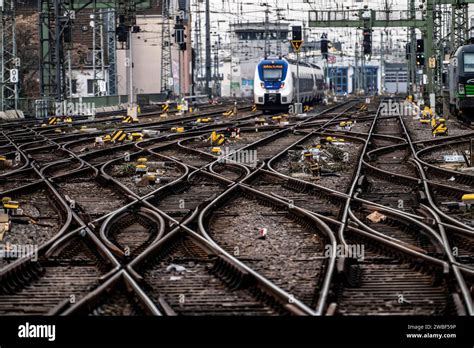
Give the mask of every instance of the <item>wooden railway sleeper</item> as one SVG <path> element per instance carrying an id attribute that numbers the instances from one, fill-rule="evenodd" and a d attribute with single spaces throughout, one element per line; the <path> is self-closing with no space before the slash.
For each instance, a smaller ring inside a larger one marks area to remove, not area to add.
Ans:
<path id="1" fill-rule="evenodd" d="M 284 309 L 284 306 L 275 298 L 277 297 L 272 296 L 257 286 L 255 286 L 250 288 L 250 292 L 256 300 L 274 309 L 281 314 L 288 314 L 288 311 Z"/>
<path id="2" fill-rule="evenodd" d="M 216 276 L 222 280 L 228 285 L 231 290 L 236 290 L 240 289 L 245 288 L 251 285 L 252 279 L 249 273 L 237 266 L 232 265 L 226 258 L 225 256 L 221 255 L 215 261 L 213 266 L 210 270 L 210 273 Z"/>
<path id="3" fill-rule="evenodd" d="M 17 268 L 11 271 L 7 274 L 1 279 L 1 289 L 0 293 L 12 293 L 22 288 L 26 284 L 32 280 L 39 278 L 44 272 L 44 270 L 38 262 L 26 262 L 21 265 Z"/>
<path id="4" fill-rule="evenodd" d="M 306 188 L 306 184 L 298 180 L 292 179 L 288 179 L 288 180 L 283 186 L 300 193 L 305 192 Z"/>
<path id="5" fill-rule="evenodd" d="M 338 263 L 338 271 L 337 276 L 339 279 L 339 283 L 344 284 L 345 286 L 353 288 L 360 287 L 362 276 L 362 270 L 357 260 L 353 258 L 345 257 Z"/>

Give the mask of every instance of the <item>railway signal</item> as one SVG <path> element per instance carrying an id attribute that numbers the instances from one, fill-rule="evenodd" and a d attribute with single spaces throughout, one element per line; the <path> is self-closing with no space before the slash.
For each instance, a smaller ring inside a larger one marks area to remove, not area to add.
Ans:
<path id="1" fill-rule="evenodd" d="M 321 50 L 322 58 L 324 59 L 328 59 L 328 54 L 329 42 L 327 38 L 327 34 L 325 33 L 323 33 L 321 37 Z"/>
<path id="2" fill-rule="evenodd" d="M 363 51 L 365 55 L 371 55 L 372 53 L 372 29 L 368 28 L 364 28 L 363 33 Z"/>
<path id="3" fill-rule="evenodd" d="M 300 114 L 302 111 L 302 105 L 300 101 L 300 85 L 299 62 L 299 53 L 303 42 L 302 39 L 302 27 L 300 26 L 293 26 L 292 29 L 292 45 L 297 55 L 297 81 L 296 96 L 297 96 L 295 105 L 294 106 L 294 110 L 295 114 Z"/>

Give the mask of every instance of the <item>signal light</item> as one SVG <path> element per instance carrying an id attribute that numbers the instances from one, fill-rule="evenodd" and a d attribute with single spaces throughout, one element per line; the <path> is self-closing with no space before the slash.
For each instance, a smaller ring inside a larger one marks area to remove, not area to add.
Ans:
<path id="1" fill-rule="evenodd" d="M 329 47 L 328 43 L 329 43 L 327 39 L 327 34 L 323 34 L 321 38 L 321 51 L 323 59 L 327 59 L 328 57 L 328 47 Z"/>
<path id="2" fill-rule="evenodd" d="M 372 29 L 366 28 L 363 31 L 363 50 L 365 55 L 368 55 L 372 54 Z"/>
<path id="3" fill-rule="evenodd" d="M 419 53 L 423 53 L 424 51 L 424 40 L 422 39 L 418 39 L 417 42 L 417 48 L 416 52 Z"/>
<path id="4" fill-rule="evenodd" d="M 293 26 L 292 29 L 292 40 L 302 40 L 302 27 L 300 26 Z"/>
<path id="5" fill-rule="evenodd" d="M 128 40 L 128 30 L 129 30 L 127 26 L 123 24 L 120 24 L 116 29 L 116 34 L 118 38 L 118 42 L 127 42 Z"/>
<path id="6" fill-rule="evenodd" d="M 420 66 L 424 66 L 425 64 L 425 59 L 424 54 L 420 53 L 417 53 L 416 58 L 416 64 Z"/>

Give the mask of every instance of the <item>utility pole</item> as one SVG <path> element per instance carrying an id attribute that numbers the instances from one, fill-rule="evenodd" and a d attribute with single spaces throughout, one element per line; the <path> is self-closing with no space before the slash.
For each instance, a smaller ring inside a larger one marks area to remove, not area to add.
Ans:
<path id="1" fill-rule="evenodd" d="M 211 46 L 210 23 L 210 0 L 204 0 L 206 1 L 205 6 L 206 28 L 206 33 L 205 37 L 206 43 L 205 41 L 206 47 L 206 92 L 209 98 L 213 97 L 212 96 L 212 90 L 210 85 L 211 77 Z"/>
<path id="2" fill-rule="evenodd" d="M 277 14 L 277 18 L 278 20 L 276 21 L 277 29 L 277 46 L 276 48 L 277 52 L 277 56 L 280 57 L 282 56 L 282 48 L 281 43 L 282 45 L 281 32 L 280 22 L 282 19 L 282 17 L 280 13 L 283 10 L 281 9 L 276 9 Z"/>
<path id="3" fill-rule="evenodd" d="M 355 79 L 355 91 L 353 92 L 357 93 L 360 89 L 360 78 L 359 59 L 359 45 L 357 37 L 357 33 L 356 35 L 355 52 L 354 57 L 355 55 L 355 69 L 354 73 Z"/>
<path id="4" fill-rule="evenodd" d="M 128 83 L 129 89 L 129 104 L 131 107 L 134 103 L 134 91 L 133 70 L 133 41 L 132 43 L 133 34 L 132 30 L 129 30 L 129 47 L 128 54 L 129 54 L 127 67 L 128 65 L 128 79 L 129 85 Z"/>
<path id="5" fill-rule="evenodd" d="M 299 106 L 300 102 L 300 76 L 299 72 L 300 62 L 300 54 L 298 50 L 297 55 L 297 103 Z"/>
<path id="6" fill-rule="evenodd" d="M 381 62 L 381 94 L 384 94 L 385 88 L 385 65 L 384 54 L 385 56 L 384 47 L 384 31 L 381 31 L 381 46 L 380 50 Z"/>
<path id="7" fill-rule="evenodd" d="M 268 57 L 269 51 L 269 9 L 268 10 L 269 5 L 267 4 L 262 5 L 265 6 L 266 6 L 265 13 L 265 25 L 264 23 L 265 31 L 265 40 L 264 55 L 265 59 Z"/>
<path id="8" fill-rule="evenodd" d="M 196 1 L 196 7 L 195 36 L 195 65 L 196 69 L 195 71 L 194 86 L 198 85 L 200 89 L 201 83 L 197 83 L 203 76 L 201 68 L 202 63 L 201 46 L 201 21 L 200 6 L 200 2 Z"/>

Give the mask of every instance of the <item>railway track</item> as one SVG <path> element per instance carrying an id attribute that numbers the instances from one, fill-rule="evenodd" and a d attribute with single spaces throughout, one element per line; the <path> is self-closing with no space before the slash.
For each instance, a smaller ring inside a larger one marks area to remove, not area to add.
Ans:
<path id="1" fill-rule="evenodd" d="M 67 235 L 60 240 L 49 250 L 44 254 L 39 256 L 38 260 L 28 259 L 4 269 L 0 273 L 1 284 L 0 289 L 0 313 L 4 315 L 40 315 L 57 314 L 75 302 L 95 288 L 108 273 L 118 266 L 116 262 L 107 256 L 107 251 L 99 244 L 94 236 L 87 233 L 81 234 L 77 231 Z"/>
<path id="2" fill-rule="evenodd" d="M 282 204 L 276 204 L 271 200 L 252 191 L 239 191 L 237 188 L 222 198 L 223 202 L 219 206 L 215 206 L 203 223 L 208 236 L 226 251 L 310 307 L 316 307 L 319 297 L 319 289 L 324 279 L 328 263 L 328 258 L 325 254 L 325 247 L 329 239 L 317 224 L 308 216 L 298 216 L 282 208 Z M 282 257 L 286 262 L 281 262 Z"/>
<path id="3" fill-rule="evenodd" d="M 374 315 L 382 312 L 389 314 L 432 315 L 461 314 L 470 306 L 470 299 L 466 298 L 466 280 L 457 273 L 454 278 L 449 271 L 450 265 L 445 259 L 452 260 L 445 241 L 435 230 L 425 224 L 426 218 L 432 218 L 433 210 L 423 205 L 431 196 L 424 173 L 415 156 L 413 144 L 401 116 L 379 119 L 378 115 L 374 120 L 365 149 L 365 154 L 361 157 L 359 175 L 353 185 L 352 193 L 356 200 L 351 202 L 348 214 L 349 219 L 344 232 L 344 245 L 346 252 L 352 247 L 367 249 L 362 258 L 357 258 L 353 255 L 347 258 L 345 277 L 339 284 L 332 314 L 357 314 Z M 404 143 L 389 147 L 380 147 L 370 150 L 370 137 L 375 134 L 404 139 Z M 387 156 L 392 156 L 393 162 L 387 164 Z M 409 168 L 413 162 L 415 170 Z M 412 162 L 407 162 L 411 156 Z M 428 208 L 428 213 L 422 211 Z"/>
<path id="4" fill-rule="evenodd" d="M 393 315 L 453 315 L 462 313 L 462 309 L 456 307 L 457 296 L 453 299 L 452 294 L 457 292 L 453 288 L 447 274 L 446 265 L 436 260 L 408 254 L 385 242 L 378 242 L 362 233 L 352 231 L 347 233 L 346 240 L 349 245 L 357 245 L 364 248 L 364 258 L 350 266 L 348 273 L 348 281 L 334 290 L 337 309 L 333 314 L 342 315 Z"/>
<path id="5" fill-rule="evenodd" d="M 42 245 L 60 234 L 67 220 L 67 211 L 58 198 L 43 182 L 38 182 L 3 192 L 1 198 L 6 202 L 11 201 L 19 203 L 16 208 L 4 208 L 4 211 L 9 210 L 11 215 L 10 221 L 11 225 L 9 230 L 5 231 L 1 241 L 3 245 L 26 245 L 37 246 Z M 4 262 L 4 257 L 0 259 Z"/>
<path id="6" fill-rule="evenodd" d="M 255 125 L 255 113 L 242 114 L 238 117 L 223 118 L 221 109 L 213 108 L 199 114 L 156 120 L 153 115 L 145 115 L 139 124 L 117 124 L 119 119 L 96 119 L 68 127 L 60 126 L 41 128 L 29 125 L 17 130 L 3 128 L 0 153 L 10 159 L 20 156 L 15 166 L 0 170 L 0 188 L 3 196 L 18 200 L 31 224 L 14 223 L 2 243 L 33 244 L 39 247 L 36 261 L 30 256 L 0 260 L 0 314 L 52 314 L 106 316 L 129 315 L 448 315 L 472 314 L 468 290 L 474 283 L 472 216 L 468 212 L 448 209 L 444 202 L 457 200 L 473 186 L 469 174 L 440 167 L 434 159 L 447 152 L 466 150 L 470 132 L 460 127 L 445 141 L 425 137 L 426 130 L 412 125 L 410 118 L 380 115 L 379 99 L 366 106 L 354 100 L 303 118 L 289 118 L 289 124 L 280 124 L 276 118 L 265 117 L 266 125 Z M 294 175 L 292 155 L 321 144 L 328 153 L 343 148 L 350 158 L 338 168 L 320 175 Z M 157 136 L 140 141 L 97 146 L 94 138 L 116 129 L 161 131 Z M 213 130 L 219 133 L 232 126 L 240 127 L 240 139 L 228 139 L 222 146 L 224 157 L 214 151 L 209 139 Z M 256 162 L 229 160 L 229 154 L 256 152 Z M 160 181 L 145 182 L 137 167 L 144 162 L 148 172 L 155 172 Z M 196 124 L 198 115 L 212 115 L 214 119 L 210 124 Z M 96 132 L 85 134 L 80 132 L 81 125 L 98 128 Z M 171 127 L 185 126 L 185 133 L 172 133 Z M 340 125 L 352 121 L 351 130 Z M 343 256 L 334 251 L 343 248 Z"/>
<path id="7" fill-rule="evenodd" d="M 139 197 L 145 196 L 157 190 L 161 187 L 176 180 L 185 175 L 186 168 L 178 163 L 171 161 L 166 161 L 164 158 L 144 152 L 134 154 L 129 157 L 113 160 L 105 164 L 101 170 L 104 174 L 115 180 L 125 188 L 131 191 Z M 144 179 L 139 170 L 145 170 L 154 174 L 150 174 L 154 179 L 152 180 Z M 144 167 L 137 169 L 140 165 Z"/>
<path id="8" fill-rule="evenodd" d="M 146 293 L 164 315 L 187 315 L 191 316 L 202 315 L 275 315 L 288 314 L 293 312 L 267 293 L 262 285 L 257 282 L 243 269 L 225 257 L 218 255 L 211 245 L 193 234 L 188 235 L 177 229 L 165 237 L 156 245 L 131 263 L 132 272 L 142 285 Z"/>
<path id="9" fill-rule="evenodd" d="M 217 197 L 218 194 L 224 192 L 229 183 L 221 178 L 217 178 L 211 174 L 204 172 L 197 172 L 188 176 L 184 179 L 162 189 L 157 192 L 147 200 L 151 205 L 158 209 L 177 221 L 181 221 L 199 207 L 204 205 L 208 202 Z"/>
<path id="10" fill-rule="evenodd" d="M 104 242 L 115 255 L 122 260 L 131 260 L 140 254 L 150 245 L 158 241 L 164 233 L 165 226 L 164 220 L 154 211 L 144 208 L 135 206 L 126 210 L 121 210 L 107 219 L 101 227 L 100 232 L 101 238 Z"/>
<path id="11" fill-rule="evenodd" d="M 59 177 L 53 180 L 54 185 L 67 202 L 71 208 L 84 222 L 88 223 L 94 221 L 119 209 L 128 204 L 129 200 L 125 194 L 120 192 L 117 188 L 102 178 L 96 176 L 94 172 L 88 169 L 85 169 Z"/>

